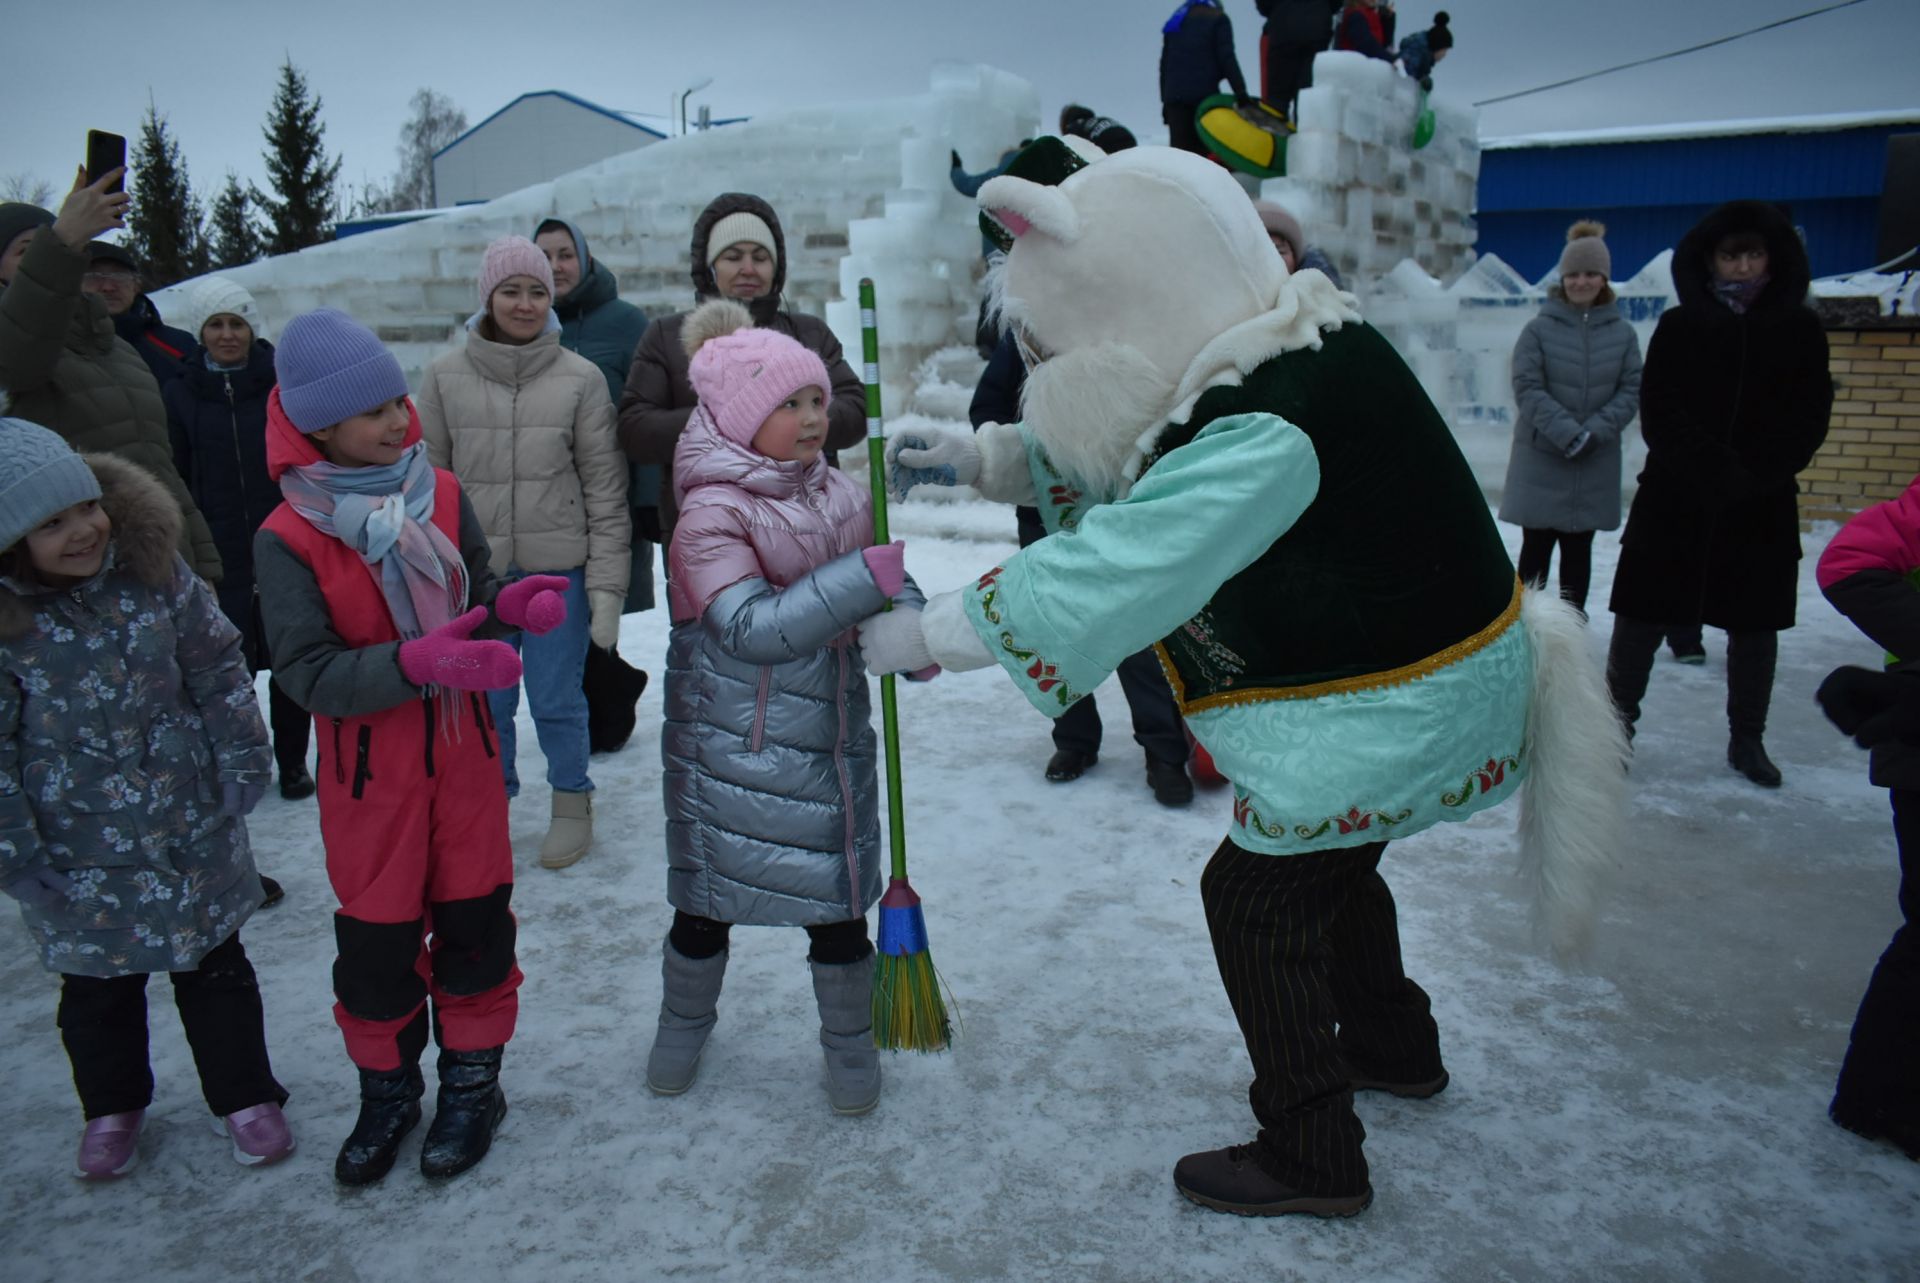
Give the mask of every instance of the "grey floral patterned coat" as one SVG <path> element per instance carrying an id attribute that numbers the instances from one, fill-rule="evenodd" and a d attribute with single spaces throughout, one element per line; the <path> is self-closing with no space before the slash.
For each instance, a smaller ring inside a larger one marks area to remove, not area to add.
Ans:
<path id="1" fill-rule="evenodd" d="M 266 778 L 272 757 L 236 629 L 221 614 L 213 592 L 176 553 L 180 510 L 153 476 L 113 456 L 90 455 L 114 529 L 107 563 L 98 575 L 69 591 L 0 576 L 0 883 L 44 861 L 73 880 L 68 903 L 52 911 L 22 907 L 49 971 L 99 977 L 192 969 L 257 908 L 262 894 L 243 822 L 219 812 L 222 781 Z"/>

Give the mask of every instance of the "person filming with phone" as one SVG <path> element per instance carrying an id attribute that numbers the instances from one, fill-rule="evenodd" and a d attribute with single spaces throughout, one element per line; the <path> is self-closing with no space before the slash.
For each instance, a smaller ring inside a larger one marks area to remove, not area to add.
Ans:
<path id="1" fill-rule="evenodd" d="M 52 428 L 77 451 L 114 454 L 145 469 L 164 485 L 184 513 L 179 550 L 199 576 L 217 583 L 222 567 L 209 527 L 191 498 L 174 464 L 161 390 L 145 360 L 117 334 L 105 301 L 81 288 L 92 261 L 91 242 L 104 231 L 123 228 L 131 198 L 119 189 L 126 167 L 118 164 L 91 175 L 83 168 L 57 214 L 23 202 L 0 203 L 0 411 Z"/>

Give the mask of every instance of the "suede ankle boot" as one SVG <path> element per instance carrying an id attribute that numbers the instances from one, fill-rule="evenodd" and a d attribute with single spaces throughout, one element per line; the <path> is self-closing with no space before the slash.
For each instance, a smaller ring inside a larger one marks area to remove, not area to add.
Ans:
<path id="1" fill-rule="evenodd" d="M 829 1101 L 836 1114 L 861 1115 L 870 1112 L 877 1104 L 881 1089 L 881 1068 L 872 1035 L 872 982 L 876 956 L 871 952 L 858 962 L 836 965 L 810 961 L 821 1025 L 820 1041 L 824 1051 Z"/>
<path id="2" fill-rule="evenodd" d="M 419 1102 L 424 1093 L 424 1082 L 417 1062 L 389 1071 L 360 1070 L 361 1106 L 355 1126 L 337 1154 L 335 1169 L 336 1182 L 350 1186 L 360 1186 L 380 1181 L 393 1167 L 401 1142 L 420 1121 L 422 1114 Z"/>
<path id="3" fill-rule="evenodd" d="M 593 843 L 592 803 L 590 793 L 555 790 L 552 795 L 550 828 L 543 841 L 538 858 L 541 868 L 560 869 L 571 866 L 587 854 Z"/>
<path id="4" fill-rule="evenodd" d="M 440 1050 L 438 1065 L 440 1083 L 436 1113 L 421 1151 L 421 1171 L 427 1179 L 442 1180 L 458 1175 L 479 1163 L 487 1155 L 494 1134 L 507 1112 L 507 1102 L 498 1082 L 503 1046 L 469 1051 Z"/>
<path id="5" fill-rule="evenodd" d="M 707 958 L 691 959 L 676 951 L 670 940 L 663 945 L 663 997 L 655 1041 L 649 1055 L 646 1076 L 649 1088 L 657 1095 L 679 1095 L 693 1084 L 703 1048 L 717 1019 L 717 1001 L 722 985 L 728 957 L 726 950 Z"/>

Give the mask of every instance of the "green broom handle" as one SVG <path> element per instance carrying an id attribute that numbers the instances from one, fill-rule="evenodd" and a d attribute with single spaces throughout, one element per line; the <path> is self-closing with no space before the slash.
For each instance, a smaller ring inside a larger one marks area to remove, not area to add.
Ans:
<path id="1" fill-rule="evenodd" d="M 874 519 L 874 545 L 879 546 L 889 543 L 885 465 L 885 438 L 881 402 L 874 286 L 872 278 L 862 278 L 859 285 L 859 303 L 862 334 L 863 374 L 865 383 L 870 481 Z M 903 797 L 896 700 L 895 676 L 887 673 L 880 677 L 883 732 L 886 760 L 892 878 L 904 880 L 907 876 Z"/>

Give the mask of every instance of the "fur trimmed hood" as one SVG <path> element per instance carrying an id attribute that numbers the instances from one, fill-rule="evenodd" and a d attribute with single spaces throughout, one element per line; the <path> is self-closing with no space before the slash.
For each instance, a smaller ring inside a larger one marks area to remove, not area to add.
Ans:
<path id="1" fill-rule="evenodd" d="M 1713 301 L 1711 255 L 1721 239 L 1736 233 L 1756 233 L 1766 242 L 1770 281 L 1753 305 L 1755 311 L 1797 306 L 1805 302 L 1812 278 L 1806 250 L 1787 215 L 1769 201 L 1737 200 L 1718 206 L 1680 240 L 1671 259 L 1672 277 L 1680 305 L 1704 310 L 1717 318 L 1726 310 Z"/>
<path id="2" fill-rule="evenodd" d="M 171 582 L 183 520 L 179 507 L 159 480 L 138 466 L 111 455 L 89 454 L 83 456 L 102 487 L 100 503 L 112 522 L 108 559 L 100 574 L 124 568 L 146 586 L 160 588 Z M 0 641 L 16 638 L 28 631 L 34 613 L 29 593 L 23 594 L 23 585 L 11 578 L 0 579 Z"/>

